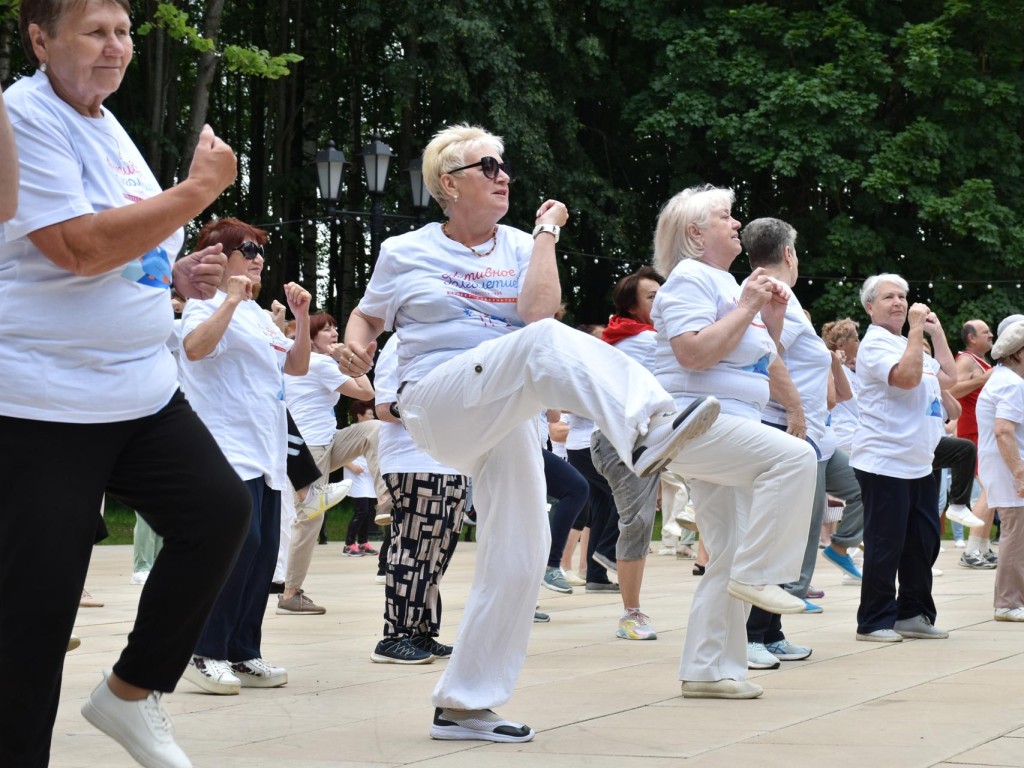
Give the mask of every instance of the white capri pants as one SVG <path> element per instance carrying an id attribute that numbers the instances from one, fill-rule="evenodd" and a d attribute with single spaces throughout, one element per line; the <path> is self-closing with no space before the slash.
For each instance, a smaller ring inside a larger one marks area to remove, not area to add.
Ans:
<path id="1" fill-rule="evenodd" d="M 631 464 L 631 452 L 653 414 L 675 411 L 673 400 L 644 368 L 610 345 L 548 318 L 467 351 L 437 367 L 423 380 L 403 386 L 398 397 L 402 420 L 417 446 L 445 465 L 451 466 L 472 477 L 475 509 L 478 515 L 476 568 L 454 652 L 433 693 L 433 706 L 466 709 L 494 708 L 508 701 L 524 662 L 539 588 L 550 547 L 542 457 L 537 447 L 536 414 L 544 408 L 561 408 L 593 419 L 624 460 Z"/>

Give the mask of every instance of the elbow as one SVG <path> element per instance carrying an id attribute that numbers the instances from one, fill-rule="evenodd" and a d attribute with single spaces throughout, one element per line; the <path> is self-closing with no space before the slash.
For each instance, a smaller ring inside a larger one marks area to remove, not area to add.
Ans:
<path id="1" fill-rule="evenodd" d="M 200 360 L 204 357 L 194 346 L 183 344 L 183 348 L 186 358 L 189 362 L 196 362 Z"/>

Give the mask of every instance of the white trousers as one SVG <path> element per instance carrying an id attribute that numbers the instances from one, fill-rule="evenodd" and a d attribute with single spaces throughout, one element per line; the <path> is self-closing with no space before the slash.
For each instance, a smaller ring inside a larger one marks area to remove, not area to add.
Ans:
<path id="1" fill-rule="evenodd" d="M 742 417 L 722 414 L 707 433 L 686 443 L 668 468 L 689 480 L 700 532 L 710 559 L 692 600 L 678 679 L 689 681 L 742 680 L 747 677 L 746 626 L 749 605 L 728 595 L 727 586 L 730 579 L 749 584 L 785 584 L 799 577 L 810 517 L 816 478 L 816 454 L 809 444 L 783 432 Z"/>
<path id="2" fill-rule="evenodd" d="M 455 650 L 433 693 L 433 706 L 466 709 L 494 708 L 508 702 L 525 658 L 537 595 L 550 547 L 550 527 L 545 511 L 545 483 L 535 424 L 536 414 L 544 408 L 561 408 L 593 419 L 626 462 L 652 414 L 675 410 L 674 402 L 647 370 L 607 344 L 552 320 L 542 320 L 513 333 L 484 343 L 440 365 L 424 379 L 404 386 L 398 398 L 404 424 L 420 450 L 472 477 L 474 502 L 478 517 L 476 569 L 464 616 L 455 640 Z"/>

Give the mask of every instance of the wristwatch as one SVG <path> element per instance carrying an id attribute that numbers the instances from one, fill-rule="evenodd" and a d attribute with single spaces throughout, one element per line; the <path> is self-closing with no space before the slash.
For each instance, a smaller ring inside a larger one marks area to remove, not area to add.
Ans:
<path id="1" fill-rule="evenodd" d="M 538 235 L 545 232 L 550 233 L 554 236 L 555 243 L 559 242 L 560 228 L 558 225 L 550 224 L 537 224 L 532 233 L 535 240 Z"/>

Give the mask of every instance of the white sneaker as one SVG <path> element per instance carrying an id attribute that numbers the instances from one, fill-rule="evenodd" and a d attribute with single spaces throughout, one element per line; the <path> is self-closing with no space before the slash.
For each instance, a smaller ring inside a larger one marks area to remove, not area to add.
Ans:
<path id="1" fill-rule="evenodd" d="M 1014 608 L 999 608 L 994 610 L 994 620 L 1008 622 L 1024 622 L 1024 607 L 1016 607 Z"/>
<path id="2" fill-rule="evenodd" d="M 985 524 L 980 518 L 976 517 L 966 505 L 960 504 L 951 504 L 946 508 L 946 519 L 960 524 L 967 528 L 971 528 L 983 525 Z"/>
<path id="3" fill-rule="evenodd" d="M 944 572 L 940 569 L 933 567 L 932 566 L 931 571 L 933 577 L 940 577 L 942 576 Z"/>
<path id="4" fill-rule="evenodd" d="M 331 483 L 318 488 L 311 489 L 306 499 L 297 506 L 302 507 L 306 512 L 307 519 L 315 519 L 344 499 L 349 494 L 353 480 L 347 479 L 336 483 Z"/>
<path id="5" fill-rule="evenodd" d="M 149 575 L 149 571 L 139 571 L 133 573 L 129 583 L 132 585 L 145 585 Z"/>
<path id="6" fill-rule="evenodd" d="M 965 540 L 961 539 L 954 539 L 954 547 L 958 549 L 965 549 Z"/>
<path id="7" fill-rule="evenodd" d="M 239 679 L 241 687 L 260 688 L 270 688 L 283 686 L 288 682 L 287 669 L 273 666 L 261 658 L 255 658 L 247 661 L 231 663 L 230 668 L 231 672 Z"/>
<path id="8" fill-rule="evenodd" d="M 720 404 L 716 398 L 710 395 L 698 398 L 683 411 L 656 415 L 650 419 L 647 432 L 637 443 L 632 453 L 633 471 L 640 477 L 647 477 L 661 471 L 674 457 L 688 440 L 701 436 L 713 425 L 720 411 Z"/>
<path id="9" fill-rule="evenodd" d="M 121 744 L 138 763 L 149 768 L 192 768 L 192 762 L 175 741 L 172 724 L 162 705 L 160 693 L 154 692 L 141 701 L 127 701 L 119 698 L 109 689 L 105 676 L 83 705 L 81 711 L 83 716 L 95 727 Z"/>
<path id="10" fill-rule="evenodd" d="M 183 678 L 209 693 L 220 695 L 236 695 L 240 693 L 241 681 L 233 674 L 227 661 L 193 655 L 183 674 Z"/>

